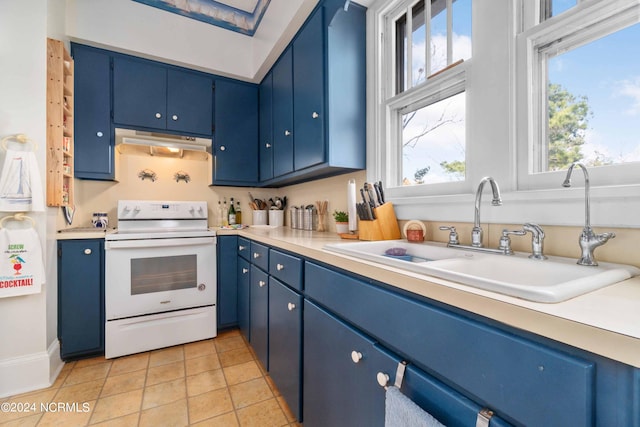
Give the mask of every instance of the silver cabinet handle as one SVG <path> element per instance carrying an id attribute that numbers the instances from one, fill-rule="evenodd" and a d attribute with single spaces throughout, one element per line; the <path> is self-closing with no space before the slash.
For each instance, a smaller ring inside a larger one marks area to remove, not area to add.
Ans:
<path id="1" fill-rule="evenodd" d="M 242 268 L 242 272 L 243 274 L 247 274 L 249 271 L 250 270 L 246 268 Z"/>
<path id="2" fill-rule="evenodd" d="M 287 306 L 287 307 L 289 311 L 293 311 L 296 307 L 297 306 L 293 303 L 289 302 Z"/>
<path id="3" fill-rule="evenodd" d="M 246 248 L 246 246 L 240 245 L 239 244 L 238 250 L 241 251 L 245 250 Z"/>
<path id="4" fill-rule="evenodd" d="M 276 269 L 279 271 L 283 270 L 286 267 L 282 264 L 277 263 L 279 264 L 276 265 Z"/>
<path id="5" fill-rule="evenodd" d="M 103 132 L 99 131 L 96 133 L 97 137 L 101 137 L 103 136 Z"/>
<path id="6" fill-rule="evenodd" d="M 266 284 L 266 282 L 261 280 L 259 282 L 259 287 L 264 287 Z"/>
<path id="7" fill-rule="evenodd" d="M 285 130 L 284 133 L 285 136 L 290 136 L 291 134 L 292 133 L 288 130 Z"/>
<path id="8" fill-rule="evenodd" d="M 172 120 L 176 121 L 178 120 L 178 116 L 177 115 L 173 115 L 172 118 Z"/>
<path id="9" fill-rule="evenodd" d="M 382 372 L 378 372 L 376 377 L 377 379 L 378 384 L 383 387 L 386 387 L 389 381 L 389 375 Z"/>
<path id="10" fill-rule="evenodd" d="M 83 249 L 85 250 L 83 251 L 85 255 L 89 255 L 92 254 L 92 250 L 88 248 L 85 248 L 87 249 Z"/>
<path id="11" fill-rule="evenodd" d="M 226 147 L 224 146 L 220 146 L 220 151 L 225 151 L 226 149 Z"/>
<path id="12" fill-rule="evenodd" d="M 265 146 L 267 149 L 271 148 L 272 145 L 270 143 L 266 143 Z"/>
<path id="13" fill-rule="evenodd" d="M 320 116 L 319 115 L 318 113 L 314 111 L 312 114 L 312 118 L 315 119 L 316 119 Z"/>
<path id="14" fill-rule="evenodd" d="M 260 254 L 256 252 L 254 252 L 253 257 L 255 259 L 259 258 L 260 256 Z"/>
<path id="15" fill-rule="evenodd" d="M 355 350 L 354 349 L 351 353 L 351 358 L 354 363 L 358 363 L 362 360 L 363 356 L 362 353 Z"/>
<path id="16" fill-rule="evenodd" d="M 158 112 L 155 114 L 156 119 L 157 118 L 158 119 L 162 118 L 162 114 Z"/>

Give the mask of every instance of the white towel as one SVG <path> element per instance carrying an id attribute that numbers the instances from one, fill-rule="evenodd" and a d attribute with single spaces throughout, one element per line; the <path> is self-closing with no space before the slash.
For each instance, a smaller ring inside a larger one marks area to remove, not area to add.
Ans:
<path id="1" fill-rule="evenodd" d="M 35 211 L 44 212 L 44 195 L 37 160 L 33 151 L 20 151 L 8 149 L 6 155 L 2 170 L 0 177 L 0 211 L 20 212 Z"/>
<path id="2" fill-rule="evenodd" d="M 423 410 L 416 404 L 402 393 L 396 386 L 388 386 L 385 398 L 385 427 L 445 427 L 432 416 Z"/>
<path id="3" fill-rule="evenodd" d="M 44 268 L 40 240 L 35 229 L 31 228 L 23 229 L 12 229 L 2 228 L 0 232 L 0 297 L 7 297 L 37 293 L 41 292 L 41 286 L 44 281 Z"/>

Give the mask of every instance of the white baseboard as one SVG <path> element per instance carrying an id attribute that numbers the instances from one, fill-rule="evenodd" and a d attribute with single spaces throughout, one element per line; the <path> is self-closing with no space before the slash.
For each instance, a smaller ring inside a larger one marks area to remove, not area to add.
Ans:
<path id="1" fill-rule="evenodd" d="M 0 398 L 11 396 L 23 393 L 48 387 L 54 382 L 65 363 L 60 358 L 59 340 L 54 340 L 46 351 L 26 355 L 8 359 L 0 360 Z"/>

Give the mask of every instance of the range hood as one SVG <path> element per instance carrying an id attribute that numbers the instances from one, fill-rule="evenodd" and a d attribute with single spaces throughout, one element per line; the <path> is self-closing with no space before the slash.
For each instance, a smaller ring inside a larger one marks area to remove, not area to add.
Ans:
<path id="1" fill-rule="evenodd" d="M 212 139 L 191 137 L 127 129 L 115 128 L 116 147 L 121 154 L 135 154 L 167 157 L 184 158 L 200 158 L 207 159 L 211 149 L 212 143 Z"/>

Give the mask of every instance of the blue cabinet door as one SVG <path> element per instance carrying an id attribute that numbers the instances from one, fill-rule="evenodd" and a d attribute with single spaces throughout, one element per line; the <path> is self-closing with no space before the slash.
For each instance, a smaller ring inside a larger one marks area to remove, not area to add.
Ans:
<path id="1" fill-rule="evenodd" d="M 273 80 L 271 71 L 262 81 L 259 88 L 259 132 L 260 136 L 259 145 L 259 152 L 260 164 L 259 173 L 260 181 L 265 181 L 273 178 L 273 109 L 272 98 Z"/>
<path id="2" fill-rule="evenodd" d="M 231 326 L 235 326 L 238 322 L 238 273 L 237 252 L 238 240 L 237 236 L 217 236 L 217 314 L 218 318 L 217 320 L 218 328 L 226 328 Z"/>
<path id="3" fill-rule="evenodd" d="M 294 171 L 293 156 L 293 142 L 295 137 L 293 126 L 293 85 L 292 74 L 293 66 L 292 49 L 288 48 L 274 66 L 272 71 L 273 75 L 273 86 L 272 90 L 273 104 L 273 176 L 277 177 Z"/>
<path id="4" fill-rule="evenodd" d="M 293 43 L 293 103 L 295 107 L 294 126 L 294 167 L 296 171 L 321 163 L 325 162 L 325 148 L 324 125 L 325 116 L 324 99 L 324 80 L 323 17 L 323 8 L 319 8 L 305 25 Z"/>
<path id="5" fill-rule="evenodd" d="M 166 126 L 168 130 L 184 133 L 195 134 L 211 135 L 212 131 L 213 110 L 213 81 L 211 77 L 201 74 L 175 69 L 168 69 L 167 76 L 167 115 Z"/>
<path id="6" fill-rule="evenodd" d="M 301 422 L 301 389 L 302 337 L 302 296 L 293 291 L 271 276 L 269 286 L 269 373 L 297 420 Z"/>
<path id="7" fill-rule="evenodd" d="M 255 185 L 258 178 L 258 86 L 250 84 L 219 79 L 215 83 L 215 112 L 213 184 L 218 185 Z"/>
<path id="8" fill-rule="evenodd" d="M 376 378 L 377 372 L 394 372 L 397 364 L 374 349 L 373 342 L 315 305 L 305 299 L 303 312 L 304 320 L 303 346 L 304 350 L 303 373 L 303 414 L 305 427 L 348 426 L 363 426 L 372 427 L 384 425 L 385 397 L 383 388 L 378 385 Z"/>
<path id="9" fill-rule="evenodd" d="M 113 98 L 114 124 L 161 129 L 166 129 L 167 73 L 167 68 L 146 61 L 125 57 L 115 56 L 113 62 Z"/>
<path id="10" fill-rule="evenodd" d="M 103 240 L 93 239 L 85 240 L 67 240 L 58 242 L 58 336 L 61 348 L 61 356 L 62 360 L 104 352 L 104 330 L 105 326 L 104 295 L 104 260 Z"/>
<path id="11" fill-rule="evenodd" d="M 262 364 L 264 368 L 268 370 L 268 316 L 269 292 L 268 275 L 263 271 L 254 265 L 251 266 L 250 299 L 250 342 L 258 359 Z"/>
<path id="12" fill-rule="evenodd" d="M 111 125 L 111 58 L 109 52 L 76 44 L 71 44 L 75 70 L 74 77 L 74 169 L 76 178 L 104 180 L 114 180 L 114 137 Z"/>
<path id="13" fill-rule="evenodd" d="M 238 288 L 238 324 L 240 331 L 249 342 L 250 340 L 250 277 L 251 267 L 250 262 L 238 255 L 237 260 L 238 274 L 237 272 Z"/>

